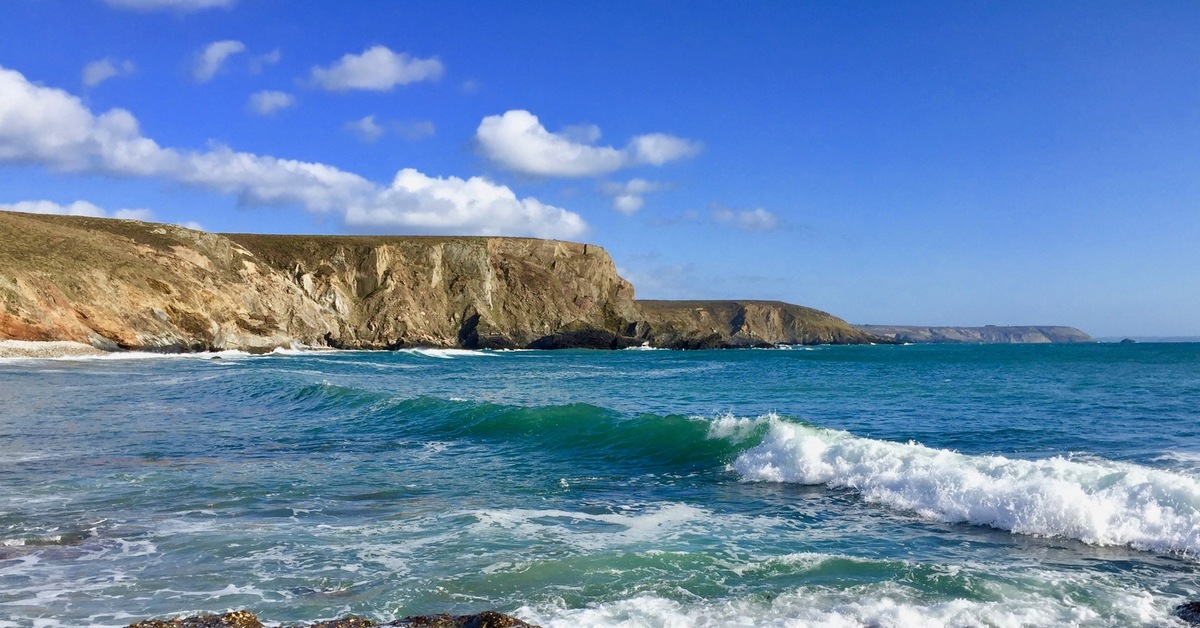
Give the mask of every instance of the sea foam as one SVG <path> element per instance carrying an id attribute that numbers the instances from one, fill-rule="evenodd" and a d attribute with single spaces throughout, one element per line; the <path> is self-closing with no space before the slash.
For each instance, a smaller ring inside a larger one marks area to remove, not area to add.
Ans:
<path id="1" fill-rule="evenodd" d="M 578 609 L 566 608 L 560 605 L 526 606 L 516 610 L 514 615 L 548 628 L 618 628 L 652 626 L 676 628 L 744 626 L 778 626 L 792 628 L 861 628 L 865 626 L 897 628 L 945 628 L 965 626 L 1030 627 L 1166 625 L 1172 622 L 1169 612 L 1172 602 L 1141 593 L 1130 594 L 1114 591 L 1112 604 L 1105 615 L 1067 599 L 1039 592 L 1012 592 L 1013 596 L 999 600 L 950 599 L 939 601 L 927 600 L 920 592 L 893 582 L 846 588 L 807 587 L 784 592 L 775 597 L 754 597 L 716 601 L 684 602 L 648 594 Z"/>
<path id="2" fill-rule="evenodd" d="M 974 456 L 920 445 L 861 438 L 846 432 L 775 420 L 761 443 L 738 456 L 731 466 L 744 480 L 819 485 L 857 490 L 867 501 L 917 513 L 930 519 L 985 525 L 1024 534 L 1070 538 L 1098 545 L 1122 545 L 1144 550 L 1173 552 L 1188 555 L 1200 554 L 1200 483 L 1192 475 L 1101 459 L 1073 459 L 1059 456 L 1035 460 L 1013 459 L 1001 456 Z"/>

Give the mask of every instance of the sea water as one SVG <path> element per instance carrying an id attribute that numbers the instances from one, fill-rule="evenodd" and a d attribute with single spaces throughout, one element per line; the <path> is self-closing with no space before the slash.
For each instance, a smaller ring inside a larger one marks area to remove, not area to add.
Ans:
<path id="1" fill-rule="evenodd" d="M 1200 596 L 1200 344 L 1071 346 L 864 346 L 722 351 L 312 352 L 50 360 L 0 360 L 0 626 L 116 626 L 154 616 L 248 608 L 267 622 L 309 621 L 352 613 L 383 621 L 416 613 L 500 610 L 545 626 L 1172 626 L 1174 606 Z"/>

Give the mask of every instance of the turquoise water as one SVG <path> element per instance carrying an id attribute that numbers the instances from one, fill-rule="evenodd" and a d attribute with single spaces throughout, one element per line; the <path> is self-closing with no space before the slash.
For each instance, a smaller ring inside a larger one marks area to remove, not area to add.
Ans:
<path id="1" fill-rule="evenodd" d="M 0 361 L 0 626 L 121 625 L 149 616 L 248 608 L 270 623 L 356 614 L 382 621 L 413 613 L 499 609 L 547 626 L 1164 626 L 1176 604 L 1200 596 L 1200 344 L 1069 346 L 894 346 L 725 351 L 323 353 Z"/>

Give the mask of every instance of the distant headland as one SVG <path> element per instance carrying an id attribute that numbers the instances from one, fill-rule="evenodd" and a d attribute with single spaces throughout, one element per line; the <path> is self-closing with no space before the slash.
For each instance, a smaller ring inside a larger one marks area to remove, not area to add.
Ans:
<path id="1" fill-rule="evenodd" d="M 0 341 L 70 341 L 102 350 L 185 351 L 226 350 L 264 351 L 297 345 L 349 349 L 393 349 L 417 346 L 472 349 L 555 348 L 617 349 L 639 346 L 678 349 L 766 347 L 782 344 L 858 344 L 936 341 L 953 335 L 930 328 L 855 327 L 827 312 L 776 301 L 636 301 L 632 284 L 620 277 L 607 251 L 594 245 L 527 238 L 411 236 L 293 236 L 207 233 L 172 225 L 123 220 L 0 212 Z M 980 333 L 965 342 L 1087 342 L 1091 337 L 1070 327 L 952 329 L 1040 330 L 1036 332 Z"/>

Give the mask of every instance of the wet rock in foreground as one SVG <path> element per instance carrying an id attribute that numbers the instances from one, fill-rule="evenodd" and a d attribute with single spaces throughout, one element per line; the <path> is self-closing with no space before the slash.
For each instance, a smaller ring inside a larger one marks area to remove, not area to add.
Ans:
<path id="1" fill-rule="evenodd" d="M 1200 625 L 1200 601 L 1193 601 L 1181 604 L 1175 609 L 1175 615 L 1185 622 L 1192 625 Z"/>
<path id="2" fill-rule="evenodd" d="M 285 628 L 371 628 L 385 626 L 432 628 L 539 628 L 513 617 L 493 611 L 486 611 L 478 614 L 454 616 L 446 614 L 408 617 L 384 624 L 353 616 L 340 619 L 307 624 L 290 625 Z M 176 618 L 167 620 L 154 619 L 132 624 L 128 628 L 265 628 L 254 614 L 243 610 L 219 615 L 215 614 Z"/>

